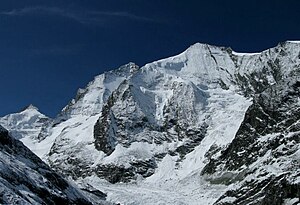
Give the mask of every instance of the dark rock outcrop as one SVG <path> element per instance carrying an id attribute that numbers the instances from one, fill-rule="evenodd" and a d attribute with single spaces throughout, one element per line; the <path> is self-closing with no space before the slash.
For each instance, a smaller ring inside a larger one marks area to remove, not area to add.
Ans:
<path id="1" fill-rule="evenodd" d="M 80 191 L 73 187 L 64 179 L 59 175 L 53 171 L 41 160 L 19 141 L 9 136 L 9 132 L 1 128 L 0 129 L 0 204 L 78 204 L 91 204 L 82 194 Z"/>
<path id="2" fill-rule="evenodd" d="M 285 61 L 289 58 L 287 53 L 279 52 L 275 60 L 269 60 L 260 72 L 250 73 L 252 74 L 243 78 L 238 76 L 238 80 L 245 95 L 253 97 L 253 104 L 248 108 L 243 121 L 233 141 L 228 146 L 218 157 L 211 157 L 209 162 L 202 171 L 202 175 L 211 176 L 218 173 L 232 173 L 228 179 L 224 176 L 219 178 L 218 183 L 223 183 L 228 184 L 236 182 L 236 179 L 243 182 L 239 189 L 229 191 L 223 196 L 222 196 L 217 204 L 247 204 L 251 203 L 260 204 L 283 204 L 284 199 L 289 198 L 299 198 L 299 183 L 293 183 L 293 180 L 287 180 L 295 174 L 299 176 L 300 170 L 300 166 L 299 161 L 295 160 L 293 156 L 299 149 L 300 129 L 299 123 L 300 117 L 299 101 L 300 93 L 300 87 L 299 76 L 300 66 L 291 64 L 292 67 L 286 67 Z M 274 173 L 268 171 L 268 167 L 273 167 L 281 172 L 289 172 L 278 176 Z M 227 197 L 234 197 L 237 199 L 232 202 L 225 202 L 221 200 Z M 267 78 L 270 74 L 275 81 L 273 84 L 268 83 Z M 242 181 L 253 175 L 255 176 L 253 180 L 249 182 Z M 215 179 L 208 177 L 210 181 L 215 181 Z"/>

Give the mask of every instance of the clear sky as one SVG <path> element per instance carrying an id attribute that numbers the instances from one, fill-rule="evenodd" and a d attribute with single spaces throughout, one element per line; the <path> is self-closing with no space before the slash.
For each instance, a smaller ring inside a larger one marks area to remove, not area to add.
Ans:
<path id="1" fill-rule="evenodd" d="M 149 62 L 177 54 L 196 42 L 208 43 L 213 45 L 230 46 L 233 50 L 241 52 L 257 52 L 277 45 L 280 41 L 300 39 L 300 0 L 251 0 L 247 1 L 211 0 L 88 0 L 0 0 L 0 85 L 1 89 L 0 110 L 0 116 L 13 112 L 17 112 L 25 106 L 31 103 L 40 108 L 41 112 L 53 117 L 74 97 L 78 88 L 83 87 L 97 75 L 129 62 L 134 62 L 141 66 Z"/>

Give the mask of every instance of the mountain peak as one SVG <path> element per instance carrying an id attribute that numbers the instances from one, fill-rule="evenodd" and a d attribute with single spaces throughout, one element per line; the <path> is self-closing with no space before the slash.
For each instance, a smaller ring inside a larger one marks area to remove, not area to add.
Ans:
<path id="1" fill-rule="evenodd" d="M 187 50 L 197 49 L 201 49 L 210 47 L 214 47 L 214 46 L 204 43 L 202 43 L 198 42 L 190 46 Z"/>
<path id="2" fill-rule="evenodd" d="M 132 73 L 138 70 L 139 68 L 139 66 L 133 62 L 130 62 L 118 68 L 117 71 L 123 71 L 124 73 L 124 70 L 127 74 L 127 72 Z"/>
<path id="3" fill-rule="evenodd" d="M 35 106 L 32 104 L 31 104 L 27 106 L 22 109 L 21 112 L 27 110 L 34 110 L 39 111 L 39 109 Z"/>

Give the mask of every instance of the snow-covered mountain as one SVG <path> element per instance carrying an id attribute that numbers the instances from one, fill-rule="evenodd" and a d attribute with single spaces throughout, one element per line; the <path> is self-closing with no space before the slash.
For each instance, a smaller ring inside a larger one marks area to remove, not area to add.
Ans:
<path id="1" fill-rule="evenodd" d="M 9 130 L 11 135 L 15 138 L 21 141 L 35 153 L 38 154 L 38 150 L 40 149 L 39 144 L 43 139 L 41 132 L 48 127 L 52 120 L 50 118 L 39 112 L 38 108 L 32 105 L 28 105 L 24 109 L 17 113 L 9 114 L 5 116 L 0 118 L 0 125 Z"/>
<path id="2" fill-rule="evenodd" d="M 19 141 L 13 138 L 9 135 L 7 130 L 0 126 L 0 204 L 76 204 L 91 204 L 76 187 L 75 188 L 58 174 L 56 173 L 48 166 Z"/>
<path id="3" fill-rule="evenodd" d="M 82 189 L 97 189 L 107 193 L 107 199 L 112 202 L 130 204 L 298 204 L 300 195 L 300 153 L 299 149 L 300 117 L 299 109 L 300 99 L 300 42 L 287 41 L 260 53 L 251 54 L 234 52 L 229 48 L 219 47 L 197 43 L 179 55 L 147 64 L 141 68 L 132 63 L 98 76 L 83 89 L 79 89 L 77 95 L 62 111 L 57 118 L 38 125 L 29 123 L 38 133 L 32 137 L 33 144 L 26 144 L 55 170 L 73 178 Z M 1 124 L 17 134 L 23 129 L 15 127 L 10 118 L 6 117 L 0 120 Z M 22 138 L 28 138 L 28 133 L 22 133 Z M 22 118 L 23 124 L 29 122 Z M 6 124 L 13 124 L 9 128 Z"/>

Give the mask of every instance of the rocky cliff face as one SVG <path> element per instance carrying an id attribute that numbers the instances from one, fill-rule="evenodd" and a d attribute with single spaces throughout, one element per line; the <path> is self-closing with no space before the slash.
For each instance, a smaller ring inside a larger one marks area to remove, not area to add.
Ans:
<path id="1" fill-rule="evenodd" d="M 92 186 L 109 193 L 110 201 L 115 202 L 153 204 L 150 198 L 155 198 L 155 203 L 176 204 L 259 204 L 294 204 L 299 202 L 299 128 L 300 42 L 286 42 L 262 52 L 254 54 L 236 53 L 229 48 L 217 47 L 204 44 L 195 44 L 179 55 L 151 63 L 140 68 L 132 63 L 98 76 L 84 89 L 80 89 L 76 97 L 64 109 L 42 132 L 43 139 L 40 143 L 43 148 L 42 157 L 56 170 L 72 177 L 82 186 Z M 112 183 L 108 185 L 103 179 Z"/>
<path id="2" fill-rule="evenodd" d="M 257 204 L 283 204 L 286 199 L 290 199 L 299 198 L 299 192 L 300 188 L 299 179 L 300 168 L 299 153 L 299 121 L 300 117 L 299 106 L 300 67 L 299 54 L 299 45 L 295 45 L 291 43 L 286 43 L 275 49 L 276 55 L 273 54 L 273 58 L 270 57 L 266 64 L 262 67 L 261 72 L 250 75 L 247 79 L 249 83 L 246 89 L 243 87 L 245 92 L 253 97 L 253 103 L 248 109 L 244 119 L 232 143 L 217 157 L 211 159 L 202 172 L 203 174 L 214 175 L 219 175 L 217 181 L 230 184 L 236 181 L 241 181 L 238 188 L 226 192 L 225 196 L 221 197 L 217 204 L 229 204 L 225 199 L 231 198 L 230 204 L 249 204 L 255 200 Z M 272 81 L 268 82 L 267 72 L 269 73 Z"/>
<path id="3" fill-rule="evenodd" d="M 82 194 L 79 190 L 73 187 L 59 175 L 50 169 L 50 167 L 43 162 L 19 141 L 9 136 L 8 132 L 0 126 L 0 194 L 0 203 L 3 204 L 91 204 Z"/>

